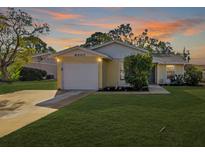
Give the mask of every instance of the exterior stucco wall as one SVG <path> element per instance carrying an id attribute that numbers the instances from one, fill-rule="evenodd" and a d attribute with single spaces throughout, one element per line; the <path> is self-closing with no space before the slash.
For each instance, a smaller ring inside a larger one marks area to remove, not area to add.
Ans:
<path id="1" fill-rule="evenodd" d="M 55 80 L 56 79 L 57 73 L 57 68 L 56 64 L 43 63 L 37 62 L 34 62 L 30 63 L 24 66 L 27 67 L 31 68 L 40 69 L 46 71 L 48 75 L 54 75 Z"/>
<path id="2" fill-rule="evenodd" d="M 184 65 L 175 65 L 175 71 L 177 75 L 184 74 Z"/>
<path id="3" fill-rule="evenodd" d="M 63 72 L 62 67 L 63 63 L 70 63 L 74 64 L 81 63 L 98 63 L 98 84 L 99 88 L 102 88 L 102 63 L 104 62 L 99 62 L 98 59 L 99 58 L 101 57 L 93 56 L 80 57 L 64 56 L 58 56 L 59 62 L 57 62 L 57 88 L 59 89 L 63 89 L 63 74 L 62 76 Z"/>
<path id="4" fill-rule="evenodd" d="M 164 64 L 157 64 L 157 84 L 165 84 L 167 80 L 167 74 L 166 65 Z M 173 65 L 175 66 L 175 74 L 180 75 L 180 74 L 184 74 L 184 65 L 182 64 Z"/>
<path id="5" fill-rule="evenodd" d="M 57 61 L 57 89 L 62 89 L 62 63 L 61 59 L 58 63 Z"/>
<path id="6" fill-rule="evenodd" d="M 111 60 L 113 61 L 108 60 L 104 60 L 103 63 L 103 81 L 102 79 L 103 83 L 103 87 L 116 86 L 119 84 L 120 70 L 120 61 L 118 60 Z"/>

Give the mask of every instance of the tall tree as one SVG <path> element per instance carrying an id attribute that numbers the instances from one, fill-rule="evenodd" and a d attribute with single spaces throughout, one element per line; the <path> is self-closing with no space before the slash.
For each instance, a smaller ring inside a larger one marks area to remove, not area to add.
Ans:
<path id="1" fill-rule="evenodd" d="M 190 55 L 190 51 L 188 50 L 184 47 L 183 52 L 183 57 L 185 61 L 189 62 L 191 60 Z"/>
<path id="2" fill-rule="evenodd" d="M 130 44 L 132 44 L 134 34 L 132 33 L 132 29 L 130 25 L 131 24 L 121 24 L 121 25 L 116 28 L 117 29 L 111 30 L 107 33 L 97 32 L 96 32 L 86 39 L 85 45 L 84 43 L 82 46 L 87 47 L 91 47 L 96 45 L 100 45 L 101 44 L 112 40 L 116 40 L 129 43 Z"/>
<path id="3" fill-rule="evenodd" d="M 36 23 L 32 17 L 27 13 L 21 10 L 16 10 L 13 8 L 8 8 L 8 9 L 5 14 L 1 13 L 0 14 L 0 71 L 2 75 L 2 80 L 8 80 L 8 67 L 14 63 L 19 54 L 21 54 L 27 46 L 27 42 L 31 41 L 30 38 L 35 37 L 40 37 L 38 36 L 49 32 L 49 26 L 47 23 L 39 24 L 41 23 Z"/>
<path id="4" fill-rule="evenodd" d="M 139 47 L 146 49 L 152 52 L 152 53 L 169 54 L 173 53 L 173 49 L 170 42 L 166 42 L 153 38 L 148 35 L 149 33 L 148 34 L 148 29 L 145 29 L 142 33 L 142 34 L 136 37 L 134 44 Z"/>
<path id="5" fill-rule="evenodd" d="M 108 41 L 112 40 L 112 38 L 106 33 L 98 32 L 96 32 L 93 34 L 88 38 L 86 40 L 85 44 L 84 44 L 81 46 L 87 47 L 91 47 L 97 45 L 99 45 Z"/>
<path id="6" fill-rule="evenodd" d="M 45 53 L 55 53 L 56 51 L 56 50 L 49 46 L 46 45 L 48 44 L 41 39 L 37 37 L 32 36 L 28 39 L 27 37 L 26 40 L 25 40 L 27 44 L 30 48 L 36 49 L 34 50 L 34 54 Z"/>
<path id="7" fill-rule="evenodd" d="M 132 44 L 133 40 L 133 38 L 134 34 L 133 34 L 131 25 L 129 24 L 123 24 L 119 25 L 116 29 L 112 30 L 110 30 L 108 34 L 112 39 L 113 40 L 117 40 Z"/>
<path id="8" fill-rule="evenodd" d="M 142 33 L 142 34 L 136 37 L 135 38 L 134 45 L 135 45 L 141 48 L 145 48 L 149 45 L 147 44 L 151 44 L 149 43 L 148 30 L 148 29 L 145 29 Z"/>
<path id="9" fill-rule="evenodd" d="M 174 53 L 173 48 L 170 42 L 166 42 L 149 36 L 149 32 L 148 29 L 146 29 L 139 35 L 135 35 L 132 30 L 132 28 L 130 24 L 121 24 L 116 28 L 112 30 L 111 30 L 107 33 L 97 32 L 93 34 L 88 38 L 87 37 L 85 44 L 82 46 L 86 47 L 90 47 L 104 43 L 111 40 L 116 40 L 128 43 L 129 44 L 142 48 L 143 48 L 151 52 L 151 53 L 166 54 L 175 54 L 175 51 Z M 188 62 L 190 59 L 190 55 L 189 51 L 187 51 L 183 54 L 186 58 Z"/>

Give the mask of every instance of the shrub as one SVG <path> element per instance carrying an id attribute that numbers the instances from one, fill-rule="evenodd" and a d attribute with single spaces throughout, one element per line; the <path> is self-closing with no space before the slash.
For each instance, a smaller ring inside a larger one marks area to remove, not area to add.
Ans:
<path id="1" fill-rule="evenodd" d="M 43 70 L 31 68 L 24 67 L 21 71 L 20 74 L 20 80 L 23 81 L 29 81 L 38 80 L 42 80 L 46 78 L 47 72 Z"/>
<path id="2" fill-rule="evenodd" d="M 184 75 L 180 75 L 182 74 L 178 75 L 175 75 L 173 79 L 171 79 L 171 84 L 174 85 L 179 85 L 180 86 L 185 84 L 184 79 Z"/>
<path id="3" fill-rule="evenodd" d="M 151 70 L 152 66 L 152 57 L 148 54 L 138 54 L 136 55 L 132 55 L 124 58 L 124 63 L 125 77 L 125 81 L 138 90 L 141 90 L 143 87 L 148 86 L 148 82 L 149 74 Z"/>
<path id="4" fill-rule="evenodd" d="M 187 85 L 195 86 L 199 84 L 199 83 L 202 79 L 202 71 L 198 68 L 192 65 L 188 66 L 185 68 L 185 74 L 184 79 Z"/>

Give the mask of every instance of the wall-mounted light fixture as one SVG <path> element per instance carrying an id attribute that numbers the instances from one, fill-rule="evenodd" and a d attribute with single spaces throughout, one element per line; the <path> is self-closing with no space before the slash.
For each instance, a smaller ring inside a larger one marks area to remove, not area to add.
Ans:
<path id="1" fill-rule="evenodd" d="M 58 58 L 55 59 L 57 60 L 55 61 L 60 62 L 60 59 Z"/>
<path id="2" fill-rule="evenodd" d="M 98 58 L 97 60 L 98 62 L 102 62 L 102 58 Z"/>

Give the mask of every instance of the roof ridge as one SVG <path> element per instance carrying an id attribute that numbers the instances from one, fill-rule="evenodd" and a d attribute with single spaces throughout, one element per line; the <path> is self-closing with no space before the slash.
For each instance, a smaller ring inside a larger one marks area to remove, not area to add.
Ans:
<path id="1" fill-rule="evenodd" d="M 113 43 L 117 43 L 128 47 L 140 50 L 142 52 L 147 52 L 147 50 L 133 45 L 129 44 L 128 43 L 117 40 L 113 40 L 105 42 L 103 44 L 97 45 L 90 48 L 92 50 L 103 47 L 104 46 L 106 46 Z"/>

